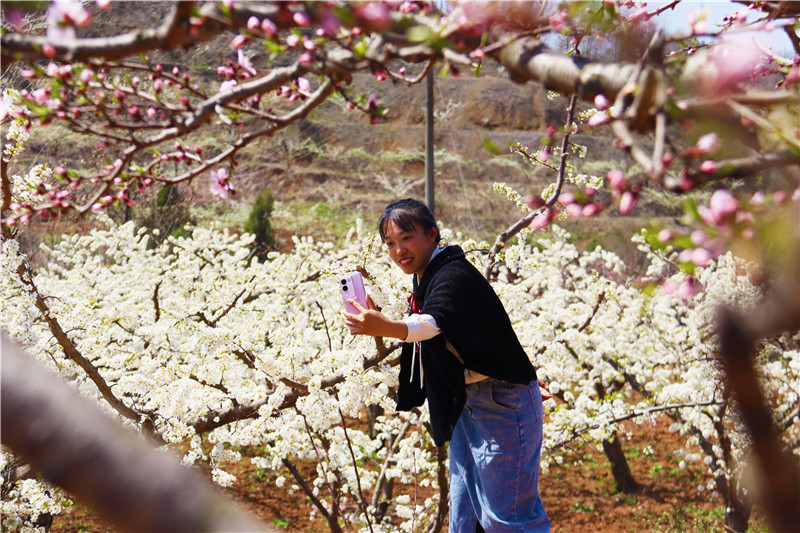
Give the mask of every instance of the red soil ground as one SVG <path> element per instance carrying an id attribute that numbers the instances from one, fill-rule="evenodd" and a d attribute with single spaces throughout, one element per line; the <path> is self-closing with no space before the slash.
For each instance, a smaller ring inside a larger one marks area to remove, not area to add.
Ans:
<path id="1" fill-rule="evenodd" d="M 698 485 L 706 481 L 702 468 L 692 464 L 681 470 L 673 453 L 683 438 L 668 431 L 669 421 L 661 418 L 651 425 L 629 426 L 632 436 L 621 440 L 634 476 L 644 487 L 639 493 L 624 495 L 616 492 L 608 461 L 603 453 L 588 447 L 569 451 L 562 466 L 553 467 L 541 477 L 540 489 L 555 533 L 616 532 L 724 531 L 724 507 L 719 494 L 697 491 Z M 323 519 L 309 520 L 311 505 L 300 491 L 291 496 L 275 486 L 271 476 L 253 467 L 244 452 L 243 460 L 231 471 L 237 475 L 237 484 L 224 491 L 265 524 L 290 532 L 329 532 Z M 68 515 L 56 517 L 51 532 L 66 533 L 112 532 L 116 530 L 105 524 L 79 505 Z M 765 520 L 756 508 L 752 519 L 750 532 L 768 531 Z M 653 448 L 652 456 L 642 453 L 646 445 Z"/>

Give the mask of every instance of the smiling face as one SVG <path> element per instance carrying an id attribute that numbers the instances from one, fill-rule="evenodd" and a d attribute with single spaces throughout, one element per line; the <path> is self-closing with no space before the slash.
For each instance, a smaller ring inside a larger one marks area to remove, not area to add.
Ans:
<path id="1" fill-rule="evenodd" d="M 414 223 L 413 230 L 407 231 L 403 230 L 392 221 L 388 221 L 385 226 L 384 239 L 390 258 L 407 274 L 416 274 L 420 280 L 436 246 L 437 228 L 431 228 L 426 232 L 419 223 Z"/>

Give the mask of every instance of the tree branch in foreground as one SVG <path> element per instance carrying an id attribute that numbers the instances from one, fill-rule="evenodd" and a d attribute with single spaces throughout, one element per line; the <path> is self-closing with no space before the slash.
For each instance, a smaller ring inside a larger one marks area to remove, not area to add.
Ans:
<path id="1" fill-rule="evenodd" d="M 244 532 L 267 531 L 220 496 L 196 472 L 181 466 L 178 459 L 150 447 L 133 431 L 122 427 L 91 401 L 82 397 L 58 376 L 43 369 L 2 335 L 2 372 L 0 425 L 2 443 L 41 472 L 48 481 L 66 490 L 123 531 L 138 532 Z"/>
<path id="2" fill-rule="evenodd" d="M 797 297 L 799 280 L 795 277 L 794 282 L 772 294 L 758 311 L 746 313 L 726 308 L 720 309 L 718 321 L 720 344 L 719 357 L 724 366 L 729 390 L 736 402 L 743 421 L 752 441 L 752 447 L 761 475 L 755 495 L 767 511 L 768 517 L 775 531 L 790 531 L 795 529 L 800 522 L 800 470 L 794 457 L 786 454 L 773 424 L 772 413 L 766 402 L 752 361 L 757 341 L 783 332 L 800 330 L 800 301 Z"/>

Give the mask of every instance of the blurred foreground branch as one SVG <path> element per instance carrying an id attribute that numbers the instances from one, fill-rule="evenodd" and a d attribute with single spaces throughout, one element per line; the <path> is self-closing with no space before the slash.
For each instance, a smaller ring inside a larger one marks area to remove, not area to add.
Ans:
<path id="1" fill-rule="evenodd" d="M 90 507 L 100 516 L 125 531 L 199 532 L 267 531 L 265 527 L 256 523 L 215 492 L 197 473 L 181 466 L 176 458 L 152 448 L 133 432 L 123 428 L 87 399 L 81 397 L 59 377 L 41 368 L 3 336 L 2 341 L 2 373 L 0 426 L 2 444 L 27 461 L 50 482 L 61 487 Z"/>
<path id="2" fill-rule="evenodd" d="M 800 330 L 800 227 L 797 211 L 793 211 L 794 233 L 786 240 L 792 244 L 783 249 L 780 260 L 782 267 L 778 272 L 778 278 L 758 309 L 747 312 L 727 307 L 719 309 L 717 325 L 720 342 L 719 357 L 724 368 L 729 392 L 735 400 L 752 442 L 752 451 L 759 476 L 755 493 L 756 502 L 762 505 L 774 531 L 797 531 L 800 526 L 800 468 L 796 457 L 782 445 L 770 408 L 763 392 L 754 363 L 760 340 Z"/>

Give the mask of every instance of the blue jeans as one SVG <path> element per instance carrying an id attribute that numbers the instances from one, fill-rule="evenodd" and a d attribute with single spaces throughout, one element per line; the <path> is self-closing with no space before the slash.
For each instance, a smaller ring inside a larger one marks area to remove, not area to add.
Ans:
<path id="1" fill-rule="evenodd" d="M 540 389 L 536 379 L 528 385 L 518 385 L 491 379 L 467 385 L 466 403 L 450 441 L 450 508 L 449 533 L 475 533 L 478 521 L 486 533 L 550 532 L 550 523 L 538 490 L 539 466 L 542 441 L 543 409 Z"/>

